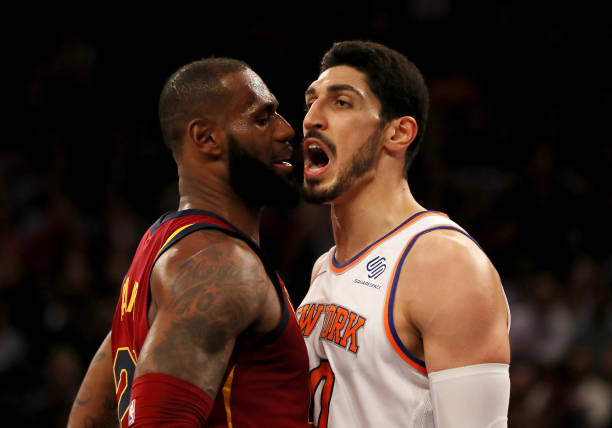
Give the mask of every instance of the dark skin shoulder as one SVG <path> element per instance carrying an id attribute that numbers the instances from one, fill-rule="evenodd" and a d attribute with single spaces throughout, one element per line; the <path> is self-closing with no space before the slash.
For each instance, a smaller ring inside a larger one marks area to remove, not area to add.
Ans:
<path id="1" fill-rule="evenodd" d="M 162 255 L 153 269 L 150 282 L 152 298 L 149 314 L 150 329 L 140 354 L 135 377 L 148 373 L 163 373 L 178 377 L 199 387 L 212 397 L 216 395 L 238 336 L 247 329 L 254 334 L 264 334 L 272 329 L 280 322 L 281 308 L 279 298 L 258 257 L 244 242 L 218 231 L 207 230 L 193 233 L 185 237 Z"/>

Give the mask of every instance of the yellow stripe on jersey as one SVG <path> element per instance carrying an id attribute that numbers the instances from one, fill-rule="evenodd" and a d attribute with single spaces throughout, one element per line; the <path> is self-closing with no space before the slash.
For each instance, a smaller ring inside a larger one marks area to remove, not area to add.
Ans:
<path id="1" fill-rule="evenodd" d="M 235 368 L 236 366 L 234 365 L 231 370 L 222 389 L 223 396 L 227 419 L 227 428 L 232 428 L 233 427 L 232 423 L 230 403 L 231 391 L 234 373 Z"/>
<path id="2" fill-rule="evenodd" d="M 158 255 L 162 252 L 171 240 L 179 233 L 183 230 L 190 226 L 191 226 L 196 223 L 192 223 L 179 228 L 171 234 L 159 250 Z"/>
<path id="3" fill-rule="evenodd" d="M 281 284 L 285 297 L 286 295 L 286 299 L 288 302 L 290 307 L 294 314 L 295 314 L 295 310 L 289 294 L 285 287 L 282 285 Z"/>

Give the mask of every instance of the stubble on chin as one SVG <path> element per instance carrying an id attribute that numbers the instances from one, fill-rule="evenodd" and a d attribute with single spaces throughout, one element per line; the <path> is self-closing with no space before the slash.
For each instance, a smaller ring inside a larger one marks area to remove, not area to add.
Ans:
<path id="1" fill-rule="evenodd" d="M 319 204 L 330 203 L 338 197 L 343 191 L 341 183 L 336 183 L 336 184 L 326 188 L 322 187 L 320 180 L 305 179 L 302 189 L 302 196 L 305 201 L 310 203 Z"/>

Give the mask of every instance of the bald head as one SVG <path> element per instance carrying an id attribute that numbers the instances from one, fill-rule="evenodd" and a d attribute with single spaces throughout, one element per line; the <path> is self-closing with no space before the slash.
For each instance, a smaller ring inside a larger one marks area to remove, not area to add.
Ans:
<path id="1" fill-rule="evenodd" d="M 228 74 L 251 69 L 246 63 L 234 59 L 220 57 L 222 58 L 209 58 L 196 61 L 183 66 L 168 79 L 161 93 L 159 103 L 159 116 L 161 128 L 165 144 L 176 154 L 182 143 L 187 123 L 195 117 L 210 116 L 214 115 L 220 107 L 226 104 L 230 93 L 223 82 L 223 77 Z"/>

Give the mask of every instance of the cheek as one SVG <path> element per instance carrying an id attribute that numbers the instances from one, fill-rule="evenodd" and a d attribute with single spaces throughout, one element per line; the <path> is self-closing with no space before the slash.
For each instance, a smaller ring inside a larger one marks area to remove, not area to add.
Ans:
<path id="1" fill-rule="evenodd" d="M 240 119 L 242 120 L 236 120 L 231 123 L 228 127 L 229 130 L 236 135 L 236 137 L 240 138 L 244 138 L 244 135 L 248 135 L 251 131 L 251 127 L 249 123 L 245 120 Z"/>
<path id="2" fill-rule="evenodd" d="M 354 110 L 350 112 L 344 112 L 347 114 L 338 115 L 336 118 L 336 126 L 338 130 L 348 136 L 362 135 L 366 136 L 373 132 L 378 125 L 378 119 L 370 114 L 370 112 L 366 109 L 361 110 Z"/>
<path id="3" fill-rule="evenodd" d="M 348 154 L 349 158 L 355 151 L 359 149 L 373 131 L 373 126 L 367 126 L 357 120 L 356 120 L 339 127 L 335 133 L 334 140 L 338 146 L 338 156 L 346 158 Z"/>

